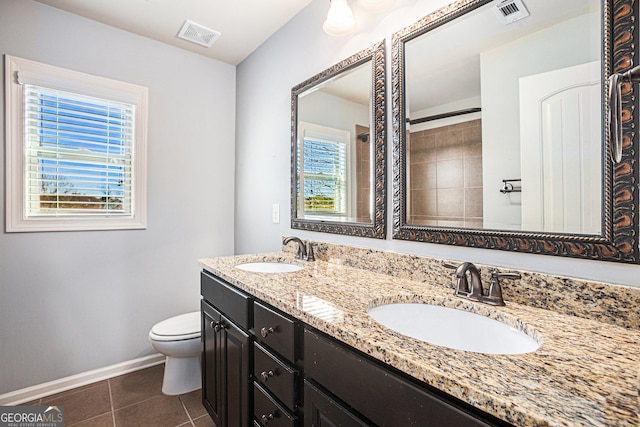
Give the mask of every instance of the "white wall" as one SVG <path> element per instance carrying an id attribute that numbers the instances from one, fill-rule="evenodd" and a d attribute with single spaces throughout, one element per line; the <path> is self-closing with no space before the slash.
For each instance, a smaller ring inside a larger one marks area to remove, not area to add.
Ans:
<path id="1" fill-rule="evenodd" d="M 392 214 L 392 198 L 388 196 L 388 239 L 384 240 L 359 238 L 294 230 L 290 229 L 290 92 L 292 87 L 341 60 L 384 38 L 387 40 L 387 64 L 391 58 L 390 42 L 392 33 L 448 3 L 442 0 L 397 0 L 394 10 L 375 16 L 366 16 L 351 2 L 361 29 L 356 35 L 339 38 L 327 36 L 321 31 L 329 4 L 324 1 L 314 1 L 249 57 L 238 66 L 237 75 L 236 176 L 235 249 L 237 254 L 280 250 L 281 236 L 293 234 L 306 238 L 459 260 L 463 260 L 562 275 L 640 286 L 640 266 L 497 251 L 391 240 Z M 388 108 L 388 195 L 392 195 L 391 176 L 391 154 L 392 140 L 391 125 L 390 68 L 387 66 Z M 271 209 L 274 202 L 281 206 L 281 223 L 276 225 L 271 222 Z"/>
<path id="2" fill-rule="evenodd" d="M 63 67 L 147 86 L 149 90 L 148 187 L 148 226 L 147 230 L 0 234 L 0 394 L 139 357 L 153 352 L 147 338 L 148 330 L 157 322 L 167 317 L 199 308 L 199 269 L 196 260 L 201 257 L 232 254 L 233 250 L 233 200 L 235 96 L 235 67 L 122 31 L 28 0 L 0 0 L 0 52 Z M 4 172 L 0 201 L 0 211 L 4 211 Z M 3 102 L 0 102 L 0 123 L 4 124 Z M 0 155 L 4 165 L 4 149 Z"/>
<path id="3" fill-rule="evenodd" d="M 298 120 L 335 129 L 340 129 L 354 134 L 354 124 L 369 127 L 370 114 L 368 105 L 359 104 L 341 97 L 325 93 L 320 91 L 316 91 L 301 98 L 298 104 Z"/>

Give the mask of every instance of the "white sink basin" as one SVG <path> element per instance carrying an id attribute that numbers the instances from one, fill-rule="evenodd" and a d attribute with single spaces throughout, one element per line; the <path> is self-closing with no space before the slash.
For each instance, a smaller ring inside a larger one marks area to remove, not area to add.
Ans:
<path id="1" fill-rule="evenodd" d="M 251 263 L 247 263 L 235 265 L 235 268 L 242 270 L 251 272 L 266 273 L 282 273 L 293 272 L 301 270 L 305 267 L 303 267 L 293 264 L 277 262 L 255 262 Z"/>
<path id="2" fill-rule="evenodd" d="M 520 354 L 534 351 L 540 346 L 537 341 L 520 331 L 508 325 L 481 315 L 469 312 L 441 306 L 426 304 L 398 303 L 378 306 L 368 310 L 368 314 L 379 323 L 397 332 L 432 344 L 465 351 L 493 354 Z"/>

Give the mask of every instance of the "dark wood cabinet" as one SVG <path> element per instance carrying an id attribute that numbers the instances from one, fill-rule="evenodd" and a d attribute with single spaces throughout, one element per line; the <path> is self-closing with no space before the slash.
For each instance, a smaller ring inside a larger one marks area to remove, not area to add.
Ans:
<path id="1" fill-rule="evenodd" d="M 367 419 L 372 425 L 418 427 L 428 426 L 449 427 L 474 427 L 503 426 L 507 424 L 486 414 L 476 413 L 464 403 L 444 394 L 431 389 L 427 385 L 417 384 L 377 361 L 371 359 L 362 353 L 317 331 L 305 328 L 304 341 L 305 377 L 320 385 L 327 393 L 339 399 L 356 413 Z M 307 396 L 305 387 L 305 405 Z"/>
<path id="2" fill-rule="evenodd" d="M 298 412 L 298 371 L 294 366 L 294 359 L 297 352 L 296 336 L 299 326 L 293 319 L 264 304 L 255 302 L 252 297 L 221 279 L 206 272 L 201 273 L 201 292 L 204 298 L 202 305 L 202 345 L 203 403 L 217 427 L 230 427 L 256 425 L 283 426 L 294 427 L 298 425 L 299 416 Z"/>
<path id="3" fill-rule="evenodd" d="M 250 422 L 250 394 L 251 382 L 250 353 L 251 345 L 250 336 L 241 329 L 237 327 L 222 316 L 222 331 L 221 329 L 223 348 L 223 371 L 226 375 L 225 387 L 226 393 L 226 421 L 222 424 L 228 426 L 247 426 Z"/>
<path id="4" fill-rule="evenodd" d="M 207 410 L 217 427 L 244 427 L 251 424 L 251 357 L 252 341 L 250 335 L 225 315 L 224 307 L 215 308 L 206 301 L 202 301 L 202 348 L 203 404 Z M 210 279 L 202 277 L 204 282 Z"/>
<path id="5" fill-rule="evenodd" d="M 220 322 L 222 314 L 204 302 L 201 303 L 202 315 L 202 383 L 203 384 L 202 393 L 203 404 L 214 422 L 216 426 L 222 426 L 223 412 L 223 400 L 222 352 L 221 336 L 218 331 L 215 331 L 215 325 Z"/>
<path id="6" fill-rule="evenodd" d="M 254 351 L 254 418 L 264 426 L 281 426 L 294 427 L 298 425 L 299 417 L 298 412 L 298 371 L 295 366 L 296 356 L 300 345 L 296 335 L 299 328 L 299 322 L 271 307 L 254 300 L 253 309 L 255 338 Z"/>
<path id="7" fill-rule="evenodd" d="M 504 426 L 510 425 L 415 379 L 295 319 L 207 272 L 202 272 L 202 285 L 203 403 L 217 427 L 237 426 L 338 427 L 381 426 L 453 426 L 457 427 Z"/>

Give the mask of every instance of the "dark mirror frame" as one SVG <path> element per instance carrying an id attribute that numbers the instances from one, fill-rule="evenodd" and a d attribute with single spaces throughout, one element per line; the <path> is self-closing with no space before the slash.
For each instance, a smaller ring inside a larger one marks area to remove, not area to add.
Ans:
<path id="1" fill-rule="evenodd" d="M 293 87 L 291 94 L 291 228 L 319 232 L 384 239 L 386 238 L 386 99 L 385 68 L 385 40 L 357 53 Z M 374 151 L 372 168 L 373 172 L 373 217 L 371 223 L 342 222 L 324 220 L 302 219 L 297 217 L 297 169 L 296 165 L 298 96 L 308 90 L 330 79 L 337 77 L 342 73 L 371 61 L 372 89 L 372 108 L 371 127 L 373 134 Z"/>
<path id="2" fill-rule="evenodd" d="M 609 130 L 604 125 L 609 109 L 603 100 L 603 140 L 608 142 L 602 147 L 603 171 L 603 187 L 602 232 L 599 236 L 536 232 L 492 230 L 409 225 L 406 220 L 406 169 L 405 156 L 406 148 L 404 59 L 405 43 L 490 2 L 489 0 L 462 0 L 443 8 L 392 35 L 392 112 L 393 134 L 393 239 L 405 240 L 579 258 L 586 259 L 635 263 L 639 263 L 638 232 L 638 170 L 636 166 L 638 149 L 638 139 L 635 128 L 637 117 L 637 101 L 634 87 L 629 82 L 622 85 L 623 154 L 621 162 L 613 166 L 610 160 Z M 602 70 L 603 76 L 602 99 L 606 101 L 608 90 L 606 79 L 613 73 L 623 73 L 638 63 L 638 53 L 635 49 L 638 6 L 634 0 L 602 0 L 602 37 L 603 41 Z"/>

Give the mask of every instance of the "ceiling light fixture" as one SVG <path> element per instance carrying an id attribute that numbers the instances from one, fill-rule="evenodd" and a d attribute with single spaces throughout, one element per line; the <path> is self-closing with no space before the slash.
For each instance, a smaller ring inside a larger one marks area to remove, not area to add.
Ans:
<path id="1" fill-rule="evenodd" d="M 360 6 L 363 9 L 369 12 L 377 13 L 380 12 L 385 11 L 391 8 L 395 2 L 395 0 L 359 0 L 358 2 Z"/>
<path id="2" fill-rule="evenodd" d="M 330 8 L 328 12 L 327 19 L 323 25 L 323 29 L 327 34 L 335 36 L 341 36 L 351 33 L 355 28 L 355 22 L 352 11 L 348 4 L 347 0 L 330 0 Z"/>

